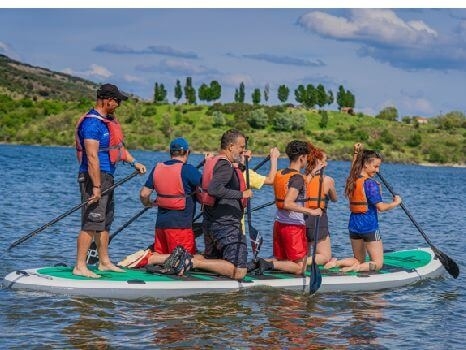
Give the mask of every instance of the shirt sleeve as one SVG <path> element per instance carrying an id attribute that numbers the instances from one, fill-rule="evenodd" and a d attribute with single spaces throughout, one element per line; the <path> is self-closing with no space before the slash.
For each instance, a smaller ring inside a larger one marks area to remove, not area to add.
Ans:
<path id="1" fill-rule="evenodd" d="M 198 169 L 193 166 L 190 164 L 185 164 L 182 169 L 183 173 L 183 175 L 185 175 L 188 180 L 189 185 L 193 187 L 200 186 L 201 184 L 201 178 L 202 176 Z"/>
<path id="2" fill-rule="evenodd" d="M 303 190 L 304 186 L 304 180 L 302 176 L 297 174 L 291 177 L 289 181 L 289 185 L 287 185 L 291 188 L 295 188 L 296 189 L 300 192 Z"/>
<path id="3" fill-rule="evenodd" d="M 249 174 L 250 188 L 253 189 L 260 189 L 264 184 L 266 177 L 266 176 L 261 175 L 251 169 L 249 169 Z M 246 172 L 243 172 L 243 175 L 246 181 Z"/>
<path id="4" fill-rule="evenodd" d="M 101 126 L 101 122 L 96 118 L 91 117 L 87 117 L 82 121 L 81 128 L 81 135 L 82 139 L 90 139 L 100 141 L 101 137 L 102 137 Z"/>
<path id="5" fill-rule="evenodd" d="M 153 189 L 154 187 L 153 180 L 153 176 L 155 169 L 155 167 L 154 167 L 149 174 L 145 183 L 144 186 L 148 188 Z"/>
<path id="6" fill-rule="evenodd" d="M 371 179 L 369 179 L 365 181 L 364 186 L 364 191 L 365 189 L 366 196 L 368 203 L 374 205 L 382 201 L 381 193 L 379 184 L 375 181 Z"/>

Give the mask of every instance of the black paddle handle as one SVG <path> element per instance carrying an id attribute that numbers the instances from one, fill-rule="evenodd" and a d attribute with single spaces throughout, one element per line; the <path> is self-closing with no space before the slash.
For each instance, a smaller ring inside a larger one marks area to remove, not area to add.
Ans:
<path id="1" fill-rule="evenodd" d="M 47 223 L 37 229 L 22 237 L 13 243 L 8 247 L 7 251 L 9 251 L 13 248 L 29 239 L 45 229 L 50 226 L 61 220 L 72 213 L 76 211 L 88 203 L 90 199 L 77 205 L 66 212 Z M 102 192 L 102 196 L 129 180 L 140 173 L 136 171 L 131 174 L 123 179 L 117 182 L 113 185 Z"/>
<path id="2" fill-rule="evenodd" d="M 314 290 L 313 286 L 317 278 L 321 280 L 319 268 L 316 265 L 315 257 L 316 253 L 317 242 L 318 238 L 320 221 L 320 216 L 316 216 L 315 222 L 314 233 L 313 251 L 312 254 L 311 270 L 316 273 L 312 273 L 310 277 L 309 288 L 309 292 L 311 295 L 317 292 L 320 287 L 320 283 Z M 317 204 L 317 208 L 320 208 L 323 184 L 324 174 L 324 168 L 321 168 L 319 176 L 319 184 Z M 304 271 L 306 271 L 307 263 L 307 253 L 306 255 L 306 259 L 304 263 Z"/>

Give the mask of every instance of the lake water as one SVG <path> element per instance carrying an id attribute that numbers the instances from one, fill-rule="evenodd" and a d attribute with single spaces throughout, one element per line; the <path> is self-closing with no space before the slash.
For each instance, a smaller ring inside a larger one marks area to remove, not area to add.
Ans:
<path id="1" fill-rule="evenodd" d="M 369 293 L 326 294 L 311 296 L 280 290 L 251 290 L 160 301 L 155 299 L 127 301 L 73 297 L 0 289 L 0 349 L 141 348 L 211 348 L 242 349 L 246 348 L 305 349 L 464 349 L 466 338 L 465 257 L 465 217 L 466 169 L 407 165 L 382 164 L 382 174 L 401 195 L 407 207 L 435 245 L 458 263 L 462 274 L 455 280 L 446 273 L 442 277 L 402 288 Z M 75 154 L 72 148 L 0 145 L 0 233 L 1 277 L 14 270 L 63 263 L 74 265 L 76 239 L 80 223 L 79 210 L 9 251 L 5 251 L 11 243 L 60 215 L 79 203 Z M 326 173 L 334 177 L 340 198 L 338 203 L 330 205 L 329 213 L 334 255 L 339 257 L 348 256 L 352 253 L 347 232 L 348 208 L 342 192 L 350 163 L 330 161 Z M 385 248 L 396 250 L 427 246 L 425 241 L 401 209 L 380 214 L 381 232 Z M 155 211 L 149 211 L 114 238 L 110 247 L 111 260 L 117 261 L 127 255 L 147 246 L 153 239 Z M 137 198 L 146 176 L 134 178 L 116 189 L 116 219 L 111 229 L 115 230 L 142 208 Z M 260 256 L 271 256 L 271 232 L 274 210 L 272 205 L 252 214 L 253 225 L 266 238 Z M 134 151 L 133 155 L 150 169 L 156 162 L 169 158 L 164 152 Z M 253 207 L 272 200 L 272 191 L 269 187 L 254 193 Z M 116 180 L 126 177 L 133 169 L 122 164 L 117 170 Z M 190 162 L 197 165 L 201 159 L 201 155 L 191 155 Z M 384 199 L 390 200 L 389 192 L 384 189 Z M 253 158 L 251 165 L 257 164 L 262 158 Z M 281 159 L 278 165 L 285 166 L 287 160 Z M 258 172 L 267 173 L 267 165 Z M 197 244 L 202 249 L 202 238 Z"/>

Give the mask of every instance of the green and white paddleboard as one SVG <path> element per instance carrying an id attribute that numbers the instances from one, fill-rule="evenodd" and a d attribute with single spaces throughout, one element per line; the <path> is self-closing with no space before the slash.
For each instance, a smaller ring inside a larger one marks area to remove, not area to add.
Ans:
<path id="1" fill-rule="evenodd" d="M 60 294 L 123 299 L 133 299 L 146 297 L 161 298 L 181 297 L 204 293 L 236 291 L 244 288 L 261 287 L 270 287 L 290 289 L 298 291 L 309 290 L 309 271 L 305 282 L 302 276 L 272 271 L 260 276 L 246 276 L 243 281 L 237 281 L 200 271 L 190 271 L 184 276 L 176 276 L 150 273 L 143 270 L 128 270 L 123 273 L 94 271 L 102 276 L 99 280 L 72 275 L 72 267 L 44 267 L 32 269 L 14 271 L 6 275 L 1 285 L 5 288 L 47 292 Z M 422 279 L 431 278 L 441 275 L 444 268 L 429 248 L 418 249 L 389 252 L 384 255 L 384 264 L 383 269 L 377 272 L 356 272 L 342 273 L 336 268 L 329 270 L 322 270 L 322 284 L 317 293 L 338 292 L 369 291 L 391 288 L 396 288 L 413 283 Z"/>

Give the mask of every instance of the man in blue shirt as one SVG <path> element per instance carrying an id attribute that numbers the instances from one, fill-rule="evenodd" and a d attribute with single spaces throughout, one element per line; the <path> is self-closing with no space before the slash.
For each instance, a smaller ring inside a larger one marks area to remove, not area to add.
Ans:
<path id="1" fill-rule="evenodd" d="M 184 138 L 180 137 L 170 141 L 170 160 L 157 164 L 150 173 L 145 184 L 140 192 L 140 199 L 144 206 L 152 206 L 153 202 L 150 198 L 153 191 L 157 193 L 155 204 L 158 208 L 155 229 L 155 238 L 153 246 L 154 255 L 149 250 L 129 267 L 141 267 L 147 264 L 163 264 L 173 250 L 180 245 L 193 256 L 196 252 L 195 235 L 192 228 L 192 224 L 195 211 L 195 200 L 194 196 L 201 184 L 201 174 L 193 165 L 186 163 L 190 152 L 188 143 Z"/>
<path id="2" fill-rule="evenodd" d="M 111 262 L 108 252 L 109 232 L 114 216 L 114 200 L 113 189 L 102 196 L 102 192 L 114 185 L 114 174 L 117 161 L 124 161 L 129 163 L 141 174 L 146 172 L 145 166 L 137 162 L 128 150 L 124 147 L 121 126 L 115 118 L 114 113 L 122 101 L 128 98 L 118 90 L 117 86 L 110 84 L 104 84 L 97 91 L 97 99 L 95 107 L 83 116 L 78 122 L 76 129 L 76 146 L 78 159 L 80 163 L 78 182 L 79 180 L 82 201 L 89 201 L 82 211 L 81 228 L 77 241 L 77 250 L 76 263 L 72 274 L 93 278 L 101 277 L 89 269 L 86 262 L 87 252 L 93 240 L 96 244 L 99 257 L 99 271 L 123 271 Z"/>

